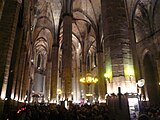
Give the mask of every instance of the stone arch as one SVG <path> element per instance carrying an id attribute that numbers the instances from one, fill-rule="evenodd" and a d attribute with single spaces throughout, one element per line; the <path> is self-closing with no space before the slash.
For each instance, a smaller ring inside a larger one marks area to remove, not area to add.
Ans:
<path id="1" fill-rule="evenodd" d="M 156 75 L 157 69 L 156 69 L 154 64 L 156 63 L 154 62 L 152 54 L 148 51 L 149 52 L 146 52 L 143 58 L 143 70 L 145 82 L 146 83 L 145 86 L 146 90 L 144 91 L 146 91 L 146 95 L 148 96 L 149 101 L 151 105 L 154 104 L 158 104 L 159 96 L 159 89 L 157 77 Z"/>
<path id="2" fill-rule="evenodd" d="M 134 27 L 135 33 L 136 42 L 138 42 L 144 39 L 146 39 L 146 37 L 148 37 L 151 33 L 151 25 L 149 17 L 149 13 L 150 11 L 145 7 L 144 7 L 142 3 L 138 3 L 136 7 L 135 12 L 132 19 L 133 23 L 132 23 Z"/>

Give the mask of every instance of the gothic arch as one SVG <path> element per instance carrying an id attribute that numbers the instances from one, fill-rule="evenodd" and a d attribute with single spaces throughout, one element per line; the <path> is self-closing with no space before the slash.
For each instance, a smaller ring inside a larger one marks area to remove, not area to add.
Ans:
<path id="1" fill-rule="evenodd" d="M 153 61 L 153 57 L 151 53 L 150 52 L 146 52 L 145 56 L 144 54 L 143 63 L 143 68 L 145 83 L 146 92 L 148 95 L 148 99 L 149 97 L 150 104 L 158 104 L 159 98 L 159 87 L 157 77 L 157 73 L 156 75 L 157 69 L 155 67 L 155 62 Z"/>

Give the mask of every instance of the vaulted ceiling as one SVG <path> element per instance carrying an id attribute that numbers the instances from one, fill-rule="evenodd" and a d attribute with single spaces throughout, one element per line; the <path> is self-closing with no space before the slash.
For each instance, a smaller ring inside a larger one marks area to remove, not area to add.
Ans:
<path id="1" fill-rule="evenodd" d="M 63 33 L 63 22 L 61 18 L 63 11 L 63 1 L 61 0 L 36 0 L 34 1 L 35 7 L 34 6 L 33 16 L 34 16 L 32 20 L 33 22 L 34 35 L 33 37 L 36 42 L 35 47 L 38 53 L 43 51 L 43 54 L 46 54 L 45 50 L 48 50 L 44 48 L 50 46 L 50 44 L 55 44 L 62 43 Z M 96 48 L 96 33 L 102 31 L 97 31 L 100 24 L 101 16 L 101 7 L 100 0 L 74 0 L 73 2 L 72 15 L 73 13 L 72 30 L 72 41 L 73 45 L 77 48 L 84 48 L 87 50 L 89 46 L 92 50 Z"/>
<path id="2" fill-rule="evenodd" d="M 34 9 L 32 13 L 33 15 L 32 23 L 34 31 L 34 36 L 33 36 L 35 43 L 36 51 L 45 54 L 50 53 L 49 48 L 50 48 L 52 44 L 57 44 L 62 43 L 63 33 L 63 25 L 62 16 L 61 18 L 63 11 L 63 0 L 34 0 Z M 101 0 L 73 0 L 72 9 L 73 18 L 72 25 L 72 42 L 74 47 L 77 48 L 81 48 L 88 49 L 92 48 L 94 51 L 96 48 L 96 40 L 100 40 L 103 35 L 101 34 L 103 33 L 101 27 L 102 27 L 101 20 Z M 127 8 L 126 11 L 128 13 L 131 23 L 131 24 L 135 26 L 137 33 L 136 31 L 138 42 L 140 38 L 141 39 L 144 39 L 140 36 L 142 36 L 139 31 L 143 30 L 143 26 L 148 26 L 148 22 L 154 22 L 153 25 L 156 25 L 152 28 L 158 30 L 159 30 L 160 26 L 158 23 L 160 12 L 160 3 L 156 0 L 124 0 Z M 147 34 L 149 27 L 148 27 L 144 29 L 145 33 L 142 35 Z M 151 18 L 147 18 L 150 14 Z"/>

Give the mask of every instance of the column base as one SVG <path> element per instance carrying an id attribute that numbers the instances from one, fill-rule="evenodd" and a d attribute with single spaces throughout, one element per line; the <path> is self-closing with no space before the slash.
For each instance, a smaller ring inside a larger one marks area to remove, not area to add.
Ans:
<path id="1" fill-rule="evenodd" d="M 113 77 L 113 79 L 111 81 L 107 83 L 107 93 L 110 94 L 114 93 L 117 94 L 118 92 L 118 87 L 122 88 L 121 89 L 121 92 L 122 94 L 127 93 L 137 93 L 137 85 L 135 79 L 129 80 L 125 80 L 127 79 L 123 76 L 119 76 L 121 77 Z"/>

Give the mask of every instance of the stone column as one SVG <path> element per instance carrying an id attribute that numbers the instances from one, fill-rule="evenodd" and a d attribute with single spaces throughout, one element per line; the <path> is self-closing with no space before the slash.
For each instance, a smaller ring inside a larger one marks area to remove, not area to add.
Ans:
<path id="1" fill-rule="evenodd" d="M 111 61 L 111 66 L 113 78 L 109 84 L 106 86 L 111 89 L 110 90 L 109 93 L 115 92 L 115 93 L 119 92 L 117 91 L 118 87 L 121 87 L 122 89 L 122 93 L 129 92 L 136 92 L 136 84 L 135 79 L 131 80 L 129 80 L 129 73 L 126 72 L 129 71 L 133 71 L 133 61 L 131 47 L 131 41 L 129 36 L 130 36 L 128 28 L 128 22 L 127 18 L 125 5 L 124 0 L 119 0 L 118 2 L 111 0 L 102 0 L 102 17 L 103 21 L 104 41 L 104 46 L 105 50 L 104 51 L 106 55 L 107 51 L 108 53 L 107 48 L 109 48 L 109 54 Z M 109 46 L 106 45 L 109 43 Z M 134 88 L 135 89 L 130 89 L 130 88 Z M 108 61 L 107 58 L 106 61 Z"/>
<path id="2" fill-rule="evenodd" d="M 103 52 L 102 51 L 98 51 L 97 53 L 98 59 L 98 79 L 99 93 L 99 100 L 100 102 L 104 102 L 105 100 L 105 92 L 106 94 L 105 82 L 106 82 L 104 78 L 104 71 L 103 56 Z"/>
<path id="3" fill-rule="evenodd" d="M 58 45 L 53 45 L 52 48 L 52 64 L 51 79 L 51 95 L 50 100 L 53 101 L 51 100 L 56 100 L 57 92 L 57 87 L 58 73 L 58 52 L 59 48 Z"/>
<path id="4" fill-rule="evenodd" d="M 24 46 L 21 45 L 25 43 L 23 43 L 24 41 L 24 30 L 22 26 L 22 21 L 19 21 L 18 24 L 17 28 L 17 32 L 15 38 L 14 46 L 13 51 L 14 54 L 11 54 L 16 57 L 14 61 L 13 59 L 14 64 L 13 62 L 14 66 L 14 70 L 13 70 L 14 72 L 12 88 L 12 93 L 11 97 L 14 98 L 16 97 L 16 100 L 19 100 L 19 97 L 22 97 L 20 93 L 22 93 L 22 91 L 20 89 L 22 88 L 23 74 L 23 66 L 25 58 L 24 55 Z M 21 13 L 21 16 L 18 16 L 22 18 L 23 17 Z"/>
<path id="5" fill-rule="evenodd" d="M 14 41 L 16 30 L 18 18 L 19 10 L 19 3 L 13 0 L 7 0 L 5 3 L 3 10 L 3 12 L 0 23 L 0 30 L 1 28 L 0 34 L 1 38 L 0 36 L 0 58 L 1 56 L 0 63 L 0 87 L 1 97 L 5 98 L 4 97 L 6 96 L 7 82 L 8 84 L 9 69 L 11 60 L 12 52 Z M 9 95 L 8 95 L 9 97 L 11 96 Z M 13 6 L 10 6 L 11 5 Z"/>
<path id="6" fill-rule="evenodd" d="M 156 75 L 157 79 L 157 83 L 158 81 L 157 86 L 158 84 L 157 89 L 158 97 L 157 101 L 159 101 L 160 99 L 160 95 L 159 97 L 160 91 L 160 86 L 159 88 L 160 80 L 160 55 L 158 55 L 157 58 L 156 63 L 157 63 L 156 67 L 157 65 L 157 74 L 156 72 L 157 76 Z M 160 54 L 160 53 L 159 52 L 159 54 Z"/>
<path id="7" fill-rule="evenodd" d="M 64 83 L 65 87 L 64 85 L 64 91 L 62 91 L 64 94 L 64 96 L 66 100 L 69 99 L 69 100 L 71 99 L 72 85 L 72 15 L 70 14 L 64 14 L 63 23 L 63 43 L 62 58 L 62 79 Z"/>
<path id="8" fill-rule="evenodd" d="M 28 69 L 30 69 L 26 67 L 30 67 L 27 65 L 29 64 L 27 60 L 27 55 L 26 51 L 24 52 L 23 53 L 23 54 L 21 58 L 23 61 L 21 68 L 22 66 L 22 72 L 21 73 L 23 77 L 21 78 L 23 79 L 22 86 L 21 99 L 25 98 L 26 97 L 28 88 L 27 89 L 29 78 L 28 80 L 29 75 L 28 72 L 29 74 Z"/>
<path id="9" fill-rule="evenodd" d="M 75 77 L 76 75 L 75 79 L 76 79 L 75 83 L 75 87 L 76 95 L 75 94 L 76 101 L 79 101 L 80 99 L 81 94 L 80 96 L 81 92 L 80 94 L 81 90 L 80 92 L 80 62 L 79 51 L 77 51 L 76 54 L 76 59 L 75 63 L 76 61 L 75 65 L 76 64 L 75 66 L 76 70 L 75 68 L 76 72 L 74 73 L 76 73 Z"/>
<path id="10" fill-rule="evenodd" d="M 88 72 L 87 69 L 86 61 L 85 50 L 85 46 L 82 46 L 82 75 L 79 77 L 85 77 L 87 72 Z M 85 98 L 87 98 L 86 95 L 88 91 L 87 90 L 88 86 L 84 84 L 80 83 L 82 88 L 81 88 L 83 91 L 84 92 L 80 91 L 81 96 L 83 94 L 85 95 L 80 97 L 87 99 Z"/>
<path id="11" fill-rule="evenodd" d="M 1 57 L 0 64 L 0 85 L 1 97 L 5 97 L 8 98 L 6 102 L 5 100 L 4 107 L 4 113 L 9 113 L 10 109 L 10 100 L 12 88 L 14 74 L 15 64 L 17 50 L 12 48 L 17 46 L 15 42 L 16 41 L 15 39 L 17 24 L 18 21 L 20 4 L 17 1 L 13 0 L 6 0 L 6 3 L 5 1 L 3 12 L 0 23 L 0 30 L 1 28 L 0 34 L 1 38 L 0 39 L 0 52 L 1 50 L 0 57 Z"/>
<path id="12" fill-rule="evenodd" d="M 28 24 L 30 24 L 30 19 L 29 21 L 30 16 L 29 18 L 30 12 L 29 14 L 30 10 L 29 11 L 31 4 L 30 6 L 31 2 L 30 4 L 31 1 L 22 1 L 24 2 L 23 5 L 24 5 L 23 8 L 24 9 L 23 16 L 24 14 L 23 18 L 24 16 L 23 20 L 24 32 L 24 36 L 23 38 L 24 40 L 22 48 L 22 51 L 21 51 L 23 55 L 22 54 L 21 60 L 23 60 L 23 64 L 22 69 L 23 67 L 22 72 L 23 70 L 22 74 L 23 78 L 22 77 L 23 81 L 22 86 L 22 90 L 21 97 L 27 99 L 25 98 L 28 94 L 28 90 L 29 74 L 29 64 L 32 64 L 29 62 L 31 62 L 28 58 L 27 49 L 24 43 L 29 39 L 29 34 L 30 30 L 28 30 Z"/>
<path id="13" fill-rule="evenodd" d="M 159 55 L 156 60 L 157 66 L 156 64 L 157 68 L 158 76 L 158 80 L 160 80 L 160 55 Z"/>
<path id="14" fill-rule="evenodd" d="M 29 88 L 30 75 L 30 71 L 29 73 L 31 65 L 29 65 L 30 63 L 29 59 L 27 59 L 27 58 L 28 57 L 26 53 L 26 59 L 25 62 L 24 60 L 25 64 L 23 68 L 24 70 L 23 77 L 24 75 L 23 80 L 24 78 L 23 83 L 23 95 L 21 96 L 25 97 L 25 95 L 27 95 L 27 99 L 31 99 L 28 97 L 30 96 L 28 96 L 30 91 Z M 28 101 L 29 101 L 30 100 L 28 100 Z"/>
<path id="15" fill-rule="evenodd" d="M 72 89 L 72 100 L 73 102 L 76 98 L 76 96 L 77 92 L 76 94 L 77 89 L 76 91 L 77 88 L 76 83 L 77 78 L 76 80 L 77 74 L 77 67 L 76 58 L 77 54 L 76 56 L 76 50 L 74 49 L 75 52 L 73 54 L 72 67 L 73 74 L 72 78 L 73 76 L 72 82 L 72 86 L 73 84 Z"/>
<path id="16" fill-rule="evenodd" d="M 18 19 L 20 5 L 17 1 L 13 0 L 6 0 L 6 1 L 4 5 L 2 16 L 1 15 L 0 27 L 1 31 L 0 29 L 0 59 L 0 86 L 1 98 L 4 98 L 6 95 L 7 86 L 8 82 L 8 78 L 11 71 L 9 71 L 11 62 L 12 53 L 14 42 L 16 31 L 16 30 Z M 8 95 L 6 96 L 10 98 L 12 84 L 10 84 L 10 93 L 8 90 Z"/>
<path id="17" fill-rule="evenodd" d="M 18 100 L 22 99 L 22 97 L 23 89 L 22 91 L 23 87 L 24 83 L 23 85 L 24 81 L 24 68 L 26 60 L 26 53 L 24 51 L 24 47 L 23 50 L 20 52 L 22 52 L 20 57 L 20 61 L 18 60 L 16 60 L 20 63 L 19 64 L 16 77 L 16 82 L 15 91 L 16 95 L 15 93 L 15 98 Z"/>
<path id="18" fill-rule="evenodd" d="M 46 74 L 45 85 L 45 94 L 44 95 L 46 101 L 47 99 L 47 102 L 50 98 L 50 94 L 51 82 L 51 76 L 52 64 L 51 60 L 47 60 L 46 70 Z"/>

